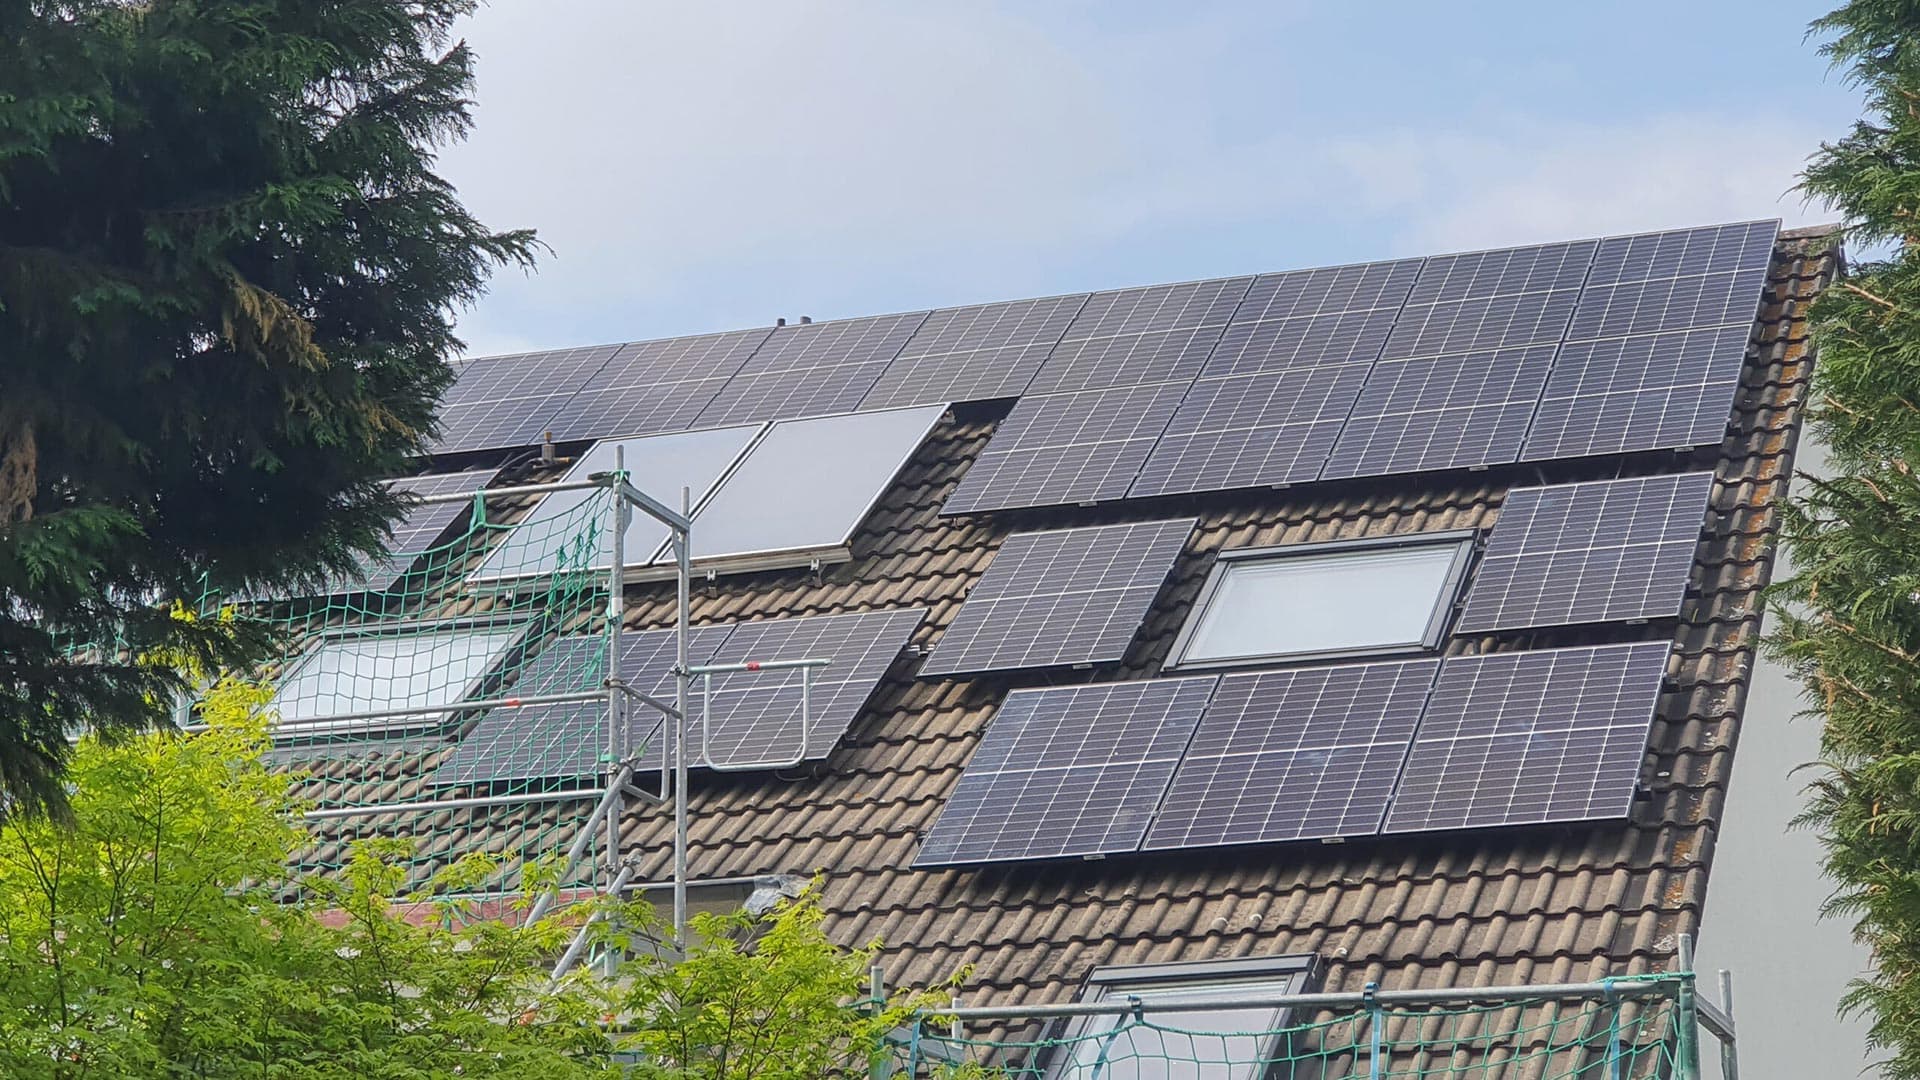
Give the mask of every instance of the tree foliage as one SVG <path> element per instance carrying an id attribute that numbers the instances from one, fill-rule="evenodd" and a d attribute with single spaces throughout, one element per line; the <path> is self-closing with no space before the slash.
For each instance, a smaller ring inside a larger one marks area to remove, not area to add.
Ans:
<path id="1" fill-rule="evenodd" d="M 450 379 L 454 311 L 475 298 L 495 265 L 528 262 L 532 234 L 486 230 L 433 171 L 435 148 L 467 130 L 474 57 L 449 31 L 473 0 L 0 0 L 0 793 L 16 804 L 58 805 L 68 722 L 82 715 L 104 730 L 132 730 L 164 717 L 177 675 L 130 659 L 159 646 L 192 654 L 210 668 L 237 668 L 261 657 L 269 645 L 231 623 L 172 621 L 154 599 L 198 596 L 206 572 L 232 587 L 312 581 L 378 547 L 397 506 L 376 478 L 395 474 L 428 437 L 437 396 Z M 120 641 L 126 648 L 72 660 L 72 642 Z"/>
<path id="2" fill-rule="evenodd" d="M 13 1080 L 125 1080 L 174 1077 L 292 1080 L 579 1080 L 593 1076 L 663 1080 L 805 1080 L 833 1076 L 865 1077 L 882 1037 L 935 998 L 911 993 L 863 1004 L 872 950 L 839 950 L 824 936 L 815 893 L 763 915 L 701 916 L 697 944 L 683 959 L 663 952 L 646 904 L 605 905 L 600 941 L 626 957 L 611 981 L 584 967 L 553 985 L 547 970 L 574 932 L 579 909 L 533 925 L 484 917 L 451 901 L 399 895 L 408 853 L 399 841 L 369 842 L 338 877 L 290 879 L 286 867 L 303 840 L 285 778 L 263 766 L 265 693 L 231 681 L 212 692 L 203 734 L 151 733 L 114 742 L 85 739 L 72 759 L 71 823 L 18 814 L 0 822 L 0 1075 Z M 478 855 L 449 868 L 430 890 L 443 897 L 492 869 Z"/>
<path id="3" fill-rule="evenodd" d="M 1866 94 L 1866 115 L 1844 137 L 1822 146 L 1804 175 L 1804 191 L 1843 212 L 1849 238 L 1862 248 L 1891 251 L 1885 259 L 1860 265 L 1818 299 L 1810 315 L 1818 358 L 1808 410 L 1809 429 L 1831 452 L 1830 477 L 1799 476 L 1783 517 L 1784 537 L 1796 572 L 1773 591 L 1776 626 L 1769 649 L 1794 668 L 1823 723 L 1822 750 L 1805 819 L 1821 831 L 1827 871 L 1837 886 L 1829 910 L 1853 918 L 1857 936 L 1872 949 L 1875 977 L 1854 984 L 1842 1006 L 1869 1018 L 1873 1045 L 1890 1052 L 1889 1076 L 1920 1078 L 1920 476 L 1920 246 L 1920 3 L 1855 0 L 1813 24 L 1827 58 Z"/>

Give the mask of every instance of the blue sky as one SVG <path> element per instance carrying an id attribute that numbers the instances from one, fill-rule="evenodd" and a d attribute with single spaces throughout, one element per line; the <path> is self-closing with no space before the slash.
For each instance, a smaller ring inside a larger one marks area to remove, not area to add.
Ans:
<path id="1" fill-rule="evenodd" d="M 768 324 L 777 316 L 826 318 L 1775 215 L 1799 225 L 1829 218 L 1788 191 L 1807 153 L 1856 118 L 1859 102 L 1802 37 L 1826 3 L 1204 3 L 642 3 L 631 0 L 497 0 L 463 29 L 479 56 L 476 131 L 444 156 L 443 171 L 490 226 L 537 228 L 554 250 L 531 277 L 507 270 L 461 325 L 473 355 Z"/>

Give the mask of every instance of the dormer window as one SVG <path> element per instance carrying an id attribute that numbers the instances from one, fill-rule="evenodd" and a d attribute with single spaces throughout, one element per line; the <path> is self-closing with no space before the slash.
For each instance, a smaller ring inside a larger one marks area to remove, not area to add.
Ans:
<path id="1" fill-rule="evenodd" d="M 1451 532 L 1375 539 L 1222 551 L 1176 643 L 1168 667 L 1184 669 L 1251 665 L 1279 661 L 1418 652 L 1435 648 L 1442 637 L 1462 580 L 1471 545 L 1472 532 Z"/>

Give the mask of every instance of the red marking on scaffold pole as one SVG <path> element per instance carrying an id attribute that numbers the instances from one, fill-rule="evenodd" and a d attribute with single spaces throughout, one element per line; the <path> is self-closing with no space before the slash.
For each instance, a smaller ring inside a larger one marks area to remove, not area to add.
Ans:
<path id="1" fill-rule="evenodd" d="M 760 670 L 761 666 L 760 662 L 754 661 L 749 661 L 744 664 L 746 670 L 751 672 Z"/>
<path id="2" fill-rule="evenodd" d="M 506 706 L 516 708 L 520 707 L 521 703 L 520 699 L 516 698 L 506 699 Z"/>

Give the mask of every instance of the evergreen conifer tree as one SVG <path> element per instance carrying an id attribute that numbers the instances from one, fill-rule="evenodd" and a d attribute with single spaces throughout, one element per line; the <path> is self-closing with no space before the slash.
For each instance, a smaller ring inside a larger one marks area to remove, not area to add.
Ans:
<path id="1" fill-rule="evenodd" d="M 380 545 L 397 506 L 377 479 L 400 471 L 429 438 L 436 398 L 449 381 L 454 318 L 498 264 L 529 264 L 532 234 L 488 231 L 434 172 L 436 148 L 467 130 L 474 57 L 450 32 L 472 0 L 0 0 L 0 795 L 10 807 L 59 806 L 68 735 L 77 721 L 110 733 L 164 720 L 178 676 L 134 658 L 161 648 L 210 668 L 249 664 L 268 644 L 228 622 L 170 618 L 165 601 L 199 596 L 206 573 L 228 588 L 258 588 L 320 579 Z M 74 656 L 71 644 L 105 640 L 125 647 Z"/>

